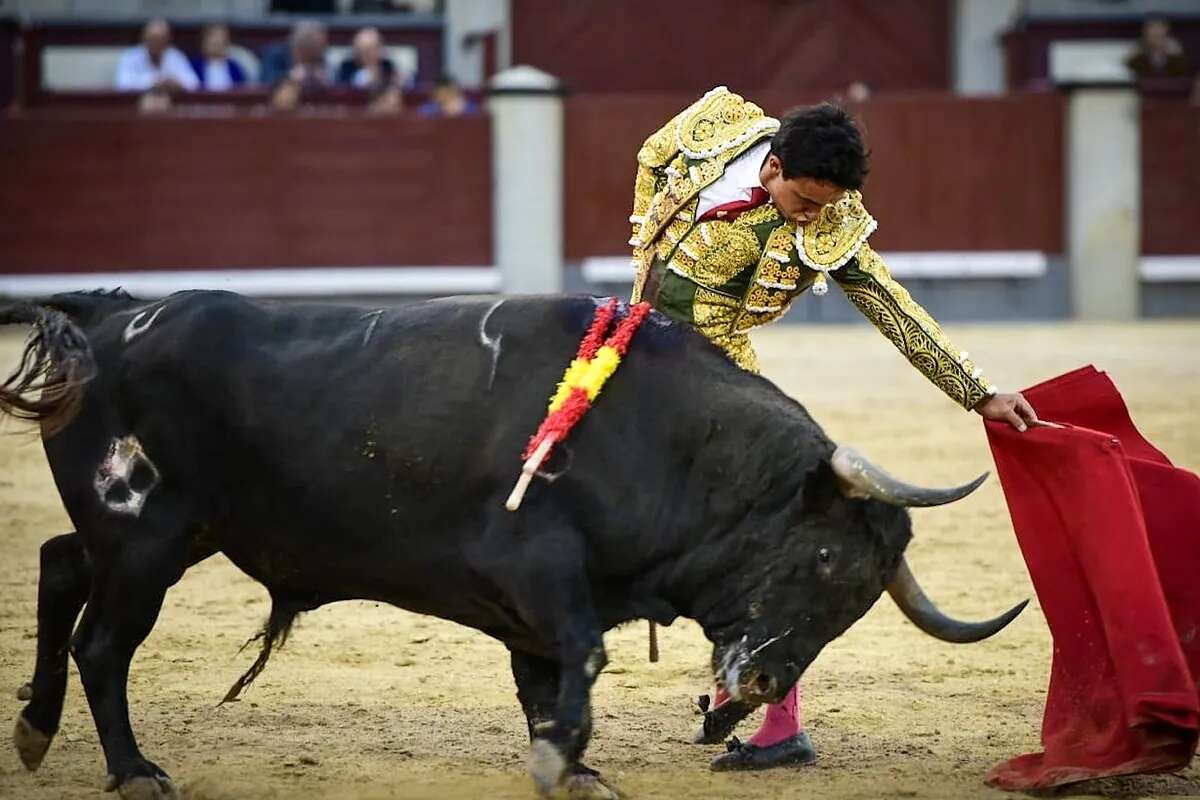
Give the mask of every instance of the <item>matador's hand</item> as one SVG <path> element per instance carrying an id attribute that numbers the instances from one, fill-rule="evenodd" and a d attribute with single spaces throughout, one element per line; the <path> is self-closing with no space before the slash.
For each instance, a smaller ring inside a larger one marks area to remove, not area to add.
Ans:
<path id="1" fill-rule="evenodd" d="M 973 409 L 986 419 L 1006 421 L 1019 431 L 1024 432 L 1028 425 L 1042 425 L 1033 408 L 1023 396 L 1019 393 L 998 394 L 982 399 Z"/>

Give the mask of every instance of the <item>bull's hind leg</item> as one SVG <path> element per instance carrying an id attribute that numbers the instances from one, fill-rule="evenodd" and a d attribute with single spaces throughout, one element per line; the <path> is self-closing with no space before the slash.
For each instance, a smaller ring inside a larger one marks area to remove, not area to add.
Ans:
<path id="1" fill-rule="evenodd" d="M 90 590 L 90 574 L 81 539 L 75 532 L 50 539 L 41 547 L 37 615 L 37 653 L 33 681 L 21 689 L 21 699 L 30 700 L 18 717 L 14 734 L 14 742 L 22 763 L 30 770 L 36 770 L 40 765 L 59 727 L 65 696 L 68 672 L 67 653 L 72 630 Z"/>
<path id="2" fill-rule="evenodd" d="M 108 765 L 108 789 L 117 788 L 124 800 L 173 800 L 179 796 L 165 772 L 141 754 L 130 724 L 127 694 L 128 673 L 132 656 L 155 624 L 167 589 L 181 578 L 190 561 L 191 551 L 182 521 L 162 495 L 158 504 L 148 503 L 141 516 L 102 522 L 95 534 L 96 547 L 88 538 L 93 574 L 91 593 L 71 646 Z"/>
<path id="3" fill-rule="evenodd" d="M 537 738 L 539 730 L 553 723 L 558 698 L 560 665 L 553 661 L 510 649 L 513 675 L 517 686 L 518 698 L 525 714 L 531 743 Z M 567 779 L 568 797 L 579 800 L 614 800 L 620 796 L 601 779 L 598 772 L 577 761 L 571 769 L 571 773 Z M 590 705 L 585 710 L 582 726 L 582 737 L 585 741 L 590 740 L 592 725 Z"/>

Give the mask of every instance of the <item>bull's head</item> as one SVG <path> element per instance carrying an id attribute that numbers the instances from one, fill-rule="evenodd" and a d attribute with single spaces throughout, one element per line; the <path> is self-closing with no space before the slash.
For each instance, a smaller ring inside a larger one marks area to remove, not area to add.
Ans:
<path id="1" fill-rule="evenodd" d="M 941 613 L 922 591 L 902 555 L 911 535 L 911 521 L 906 508 L 942 505 L 966 497 L 982 483 L 986 474 L 963 486 L 946 489 L 928 489 L 900 482 L 851 448 L 840 447 L 807 478 L 802 493 L 790 505 L 780 522 L 783 546 L 775 553 L 760 551 L 746 560 L 740 597 L 724 609 L 739 619 L 714 636 L 714 673 L 735 700 L 751 703 L 778 701 L 824 647 L 868 611 L 885 589 L 916 627 L 937 638 L 954 643 L 978 642 L 999 632 L 1021 612 L 1027 600 L 994 619 L 976 623 L 958 621 Z"/>

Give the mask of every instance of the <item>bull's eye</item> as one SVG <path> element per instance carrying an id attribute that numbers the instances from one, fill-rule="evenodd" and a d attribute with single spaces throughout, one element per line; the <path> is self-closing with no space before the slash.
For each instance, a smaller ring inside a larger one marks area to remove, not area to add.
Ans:
<path id="1" fill-rule="evenodd" d="M 831 559 L 831 553 L 829 549 L 825 547 L 823 547 L 818 550 L 817 555 L 818 561 L 822 564 L 828 564 Z"/>

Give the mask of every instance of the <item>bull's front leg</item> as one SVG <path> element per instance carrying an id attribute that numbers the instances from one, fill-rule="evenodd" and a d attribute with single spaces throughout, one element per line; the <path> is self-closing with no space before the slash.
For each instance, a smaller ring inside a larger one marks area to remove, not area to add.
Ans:
<path id="1" fill-rule="evenodd" d="M 588 614 L 572 619 L 561 629 L 558 648 L 559 662 L 559 690 L 552 720 L 540 724 L 534 733 L 529 762 L 530 773 L 541 792 L 548 795 L 566 784 L 578 765 L 590 737 L 590 692 L 595 679 L 606 664 L 607 660 L 599 627 Z"/>
<path id="2" fill-rule="evenodd" d="M 527 558 L 519 559 L 523 567 L 508 576 L 512 599 L 531 630 L 535 631 L 558 666 L 557 691 L 549 720 L 535 723 L 529 761 L 529 770 L 539 790 L 547 795 L 567 788 L 590 737 L 590 691 L 595 680 L 607 662 L 600 625 L 592 605 L 586 572 L 583 568 L 581 539 L 543 538 L 530 547 Z"/>
<path id="3" fill-rule="evenodd" d="M 561 668 L 557 662 L 516 650 L 511 650 L 512 669 L 519 699 L 526 717 L 531 745 L 539 736 L 539 732 L 553 723 L 558 701 Z M 564 780 L 568 795 L 573 800 L 616 800 L 620 795 L 602 779 L 599 773 L 577 760 Z M 585 742 L 591 738 L 591 716 L 590 707 L 585 710 L 582 738 Z"/>

